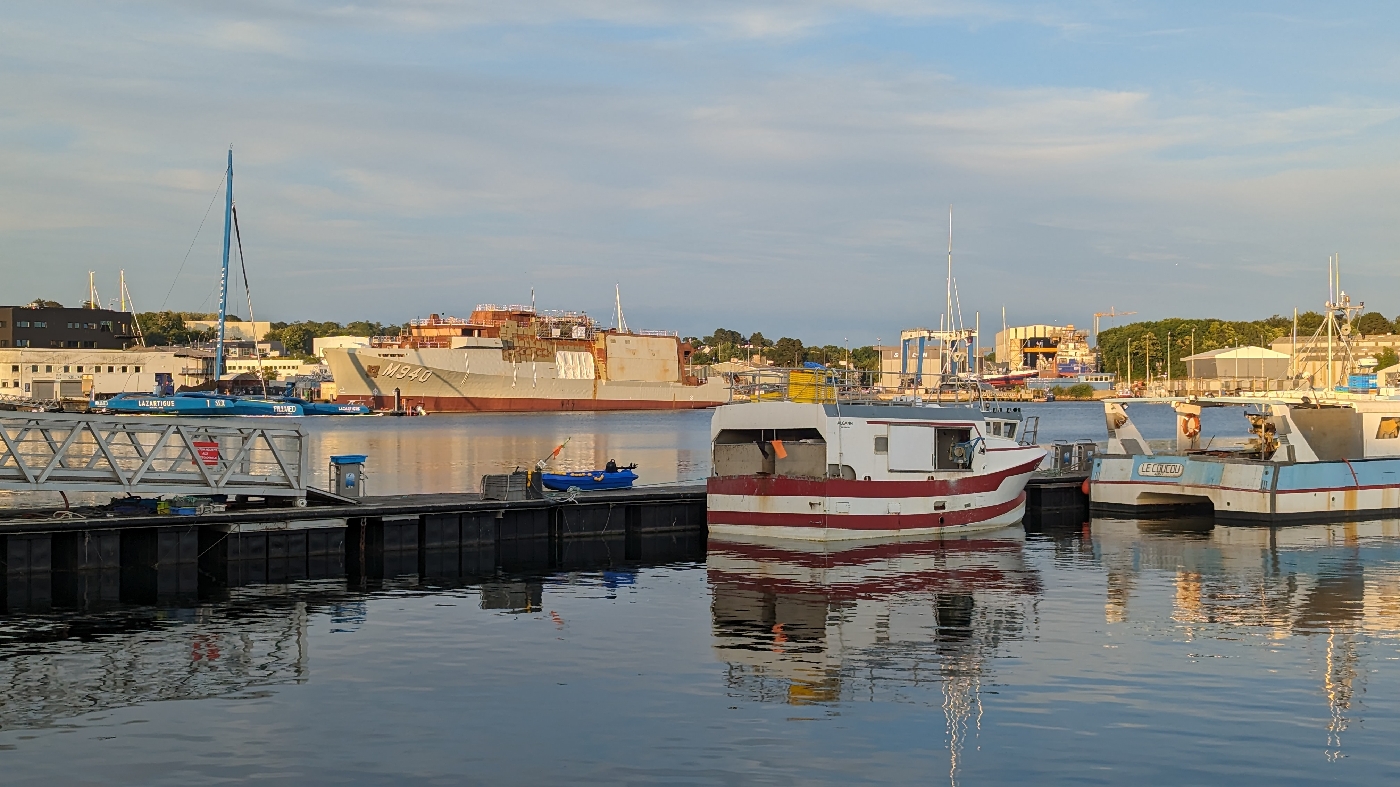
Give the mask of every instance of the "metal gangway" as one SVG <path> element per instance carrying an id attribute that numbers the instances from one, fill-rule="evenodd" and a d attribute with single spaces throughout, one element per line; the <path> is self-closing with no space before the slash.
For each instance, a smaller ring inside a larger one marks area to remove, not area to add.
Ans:
<path id="1" fill-rule="evenodd" d="M 0 489 L 17 491 L 125 493 L 129 494 L 224 495 L 305 498 L 309 473 L 305 433 L 299 423 L 258 418 L 119 417 L 81 414 L 0 412 Z"/>

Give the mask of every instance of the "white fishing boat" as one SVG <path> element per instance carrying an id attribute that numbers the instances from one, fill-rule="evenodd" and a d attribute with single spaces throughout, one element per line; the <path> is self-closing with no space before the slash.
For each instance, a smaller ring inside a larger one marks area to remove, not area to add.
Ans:
<path id="1" fill-rule="evenodd" d="M 1024 421 L 1019 408 L 981 402 L 946 405 L 918 402 L 844 402 L 838 394 L 839 386 L 798 384 L 778 393 L 782 400 L 761 400 L 720 406 L 711 422 L 713 474 L 707 481 L 708 521 L 712 538 L 760 536 L 824 541 L 897 537 L 925 538 L 1016 524 L 1025 510 L 1025 483 L 1047 454 L 1040 446 L 1021 442 Z M 792 375 L 814 375 L 810 370 L 793 370 Z"/>
<path id="2" fill-rule="evenodd" d="M 1109 441 L 1106 454 L 1096 459 L 1089 479 L 1091 508 L 1098 514 L 1155 515 L 1208 509 L 1217 520 L 1261 524 L 1369 519 L 1400 515 L 1400 401 L 1378 385 L 1375 359 L 1355 352 L 1352 322 L 1365 303 L 1354 303 L 1341 288 L 1338 261 L 1329 258 L 1329 291 L 1322 322 L 1305 346 L 1312 361 L 1301 363 L 1295 325 L 1289 376 L 1294 388 L 1249 396 L 1104 399 Z M 1202 408 L 1239 407 L 1249 424 L 1249 441 L 1243 446 L 1224 448 L 1200 444 Z M 1130 418 L 1128 409 L 1153 404 L 1171 406 L 1177 412 L 1174 448 L 1163 455 L 1155 452 Z"/>
<path id="3" fill-rule="evenodd" d="M 1218 520 L 1265 524 L 1388 517 L 1400 514 L 1400 400 L 1373 398 L 1313 400 L 1309 397 L 1275 397 L 1124 399 L 1104 400 L 1109 439 L 1107 454 L 1096 458 L 1089 480 L 1091 507 L 1098 514 L 1139 516 L 1209 509 Z M 1201 408 L 1239 407 L 1249 422 L 1251 438 L 1245 446 L 1225 449 L 1201 447 Z M 1173 451 L 1157 454 L 1132 421 L 1127 409 L 1156 404 L 1176 409 L 1176 439 Z"/>

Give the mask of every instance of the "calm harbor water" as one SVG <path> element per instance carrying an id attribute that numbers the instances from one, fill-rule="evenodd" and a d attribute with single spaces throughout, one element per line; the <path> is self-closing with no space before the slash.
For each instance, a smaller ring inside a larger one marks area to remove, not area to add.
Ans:
<path id="1" fill-rule="evenodd" d="M 306 782 L 487 784 L 1222 783 L 1390 782 L 1400 771 L 1400 521 L 1276 528 L 1214 527 L 1210 521 L 1071 520 L 1027 525 L 959 540 L 829 551 L 792 544 L 683 543 L 645 563 L 603 558 L 575 571 L 445 579 L 408 574 L 359 588 L 337 580 L 254 586 L 169 604 L 13 608 L 0 617 L 0 755 L 6 784 Z M 610 457 L 641 465 L 644 483 L 704 478 L 708 413 L 328 419 L 313 423 L 318 460 L 331 453 L 369 453 L 373 491 L 383 493 L 473 488 L 479 475 L 529 463 L 572 435 L 560 466 L 593 467 Z M 1058 403 L 1034 409 L 1044 417 L 1040 440 L 1103 438 L 1100 406 Z M 1133 413 L 1148 438 L 1171 437 L 1170 410 L 1146 407 Z M 1239 436 L 1245 419 L 1207 410 L 1204 433 Z"/>
<path id="2" fill-rule="evenodd" d="M 584 783 L 1077 783 L 1379 783 L 1400 777 L 1400 540 L 1400 522 L 1268 529 L 1212 528 L 1207 524 L 1102 520 L 1058 529 L 1016 528 L 959 541 L 822 554 L 797 548 L 711 543 L 704 558 L 648 566 L 619 564 L 571 572 L 446 582 L 406 575 L 364 592 L 347 589 L 344 581 L 253 587 L 188 606 L 12 613 L 0 620 L 0 754 L 7 783 L 217 783 L 222 781 L 497 784 Z"/>

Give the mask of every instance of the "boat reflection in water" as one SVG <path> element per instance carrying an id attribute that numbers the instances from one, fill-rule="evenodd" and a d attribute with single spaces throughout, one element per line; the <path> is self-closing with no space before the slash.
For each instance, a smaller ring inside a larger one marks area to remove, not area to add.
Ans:
<path id="1" fill-rule="evenodd" d="M 955 540 L 855 544 L 794 541 L 710 541 L 707 560 L 716 654 L 725 664 L 729 690 L 757 701 L 816 706 L 857 701 L 921 701 L 923 687 L 930 690 L 926 701 L 942 703 L 950 756 L 950 776 L 955 778 L 962 746 L 981 720 L 981 685 L 1002 642 L 1023 638 L 1041 583 L 1036 570 L 1025 562 L 1023 531 L 1018 527 Z"/>
<path id="2" fill-rule="evenodd" d="M 1133 613 L 1134 604 L 1153 593 L 1149 576 L 1164 573 L 1171 579 L 1171 617 L 1177 634 L 1186 641 L 1251 642 L 1277 647 L 1281 641 L 1304 637 L 1294 647 L 1307 651 L 1320 676 L 1320 688 L 1328 707 L 1325 751 L 1329 760 L 1341 757 L 1342 734 L 1351 726 L 1355 699 L 1365 693 L 1366 675 L 1379 665 L 1366 666 L 1361 660 L 1375 651 L 1376 640 L 1400 637 L 1400 520 L 1265 528 L 1218 527 L 1208 519 L 1136 520 L 1094 519 L 1092 526 L 1095 553 L 1106 570 L 1105 622 L 1111 625 L 1145 620 L 1158 612 Z M 1145 599 L 1144 608 L 1158 605 Z"/>

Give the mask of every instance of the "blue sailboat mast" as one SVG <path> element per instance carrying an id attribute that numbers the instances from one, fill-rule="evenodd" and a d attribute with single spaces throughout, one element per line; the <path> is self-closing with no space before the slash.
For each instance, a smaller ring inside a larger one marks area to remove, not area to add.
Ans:
<path id="1" fill-rule="evenodd" d="M 225 326 L 227 306 L 233 197 L 233 172 L 232 149 L 229 147 L 226 180 L 227 185 L 220 296 L 218 322 L 218 331 L 214 372 L 217 387 L 217 380 L 224 372 L 225 344 Z"/>

